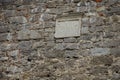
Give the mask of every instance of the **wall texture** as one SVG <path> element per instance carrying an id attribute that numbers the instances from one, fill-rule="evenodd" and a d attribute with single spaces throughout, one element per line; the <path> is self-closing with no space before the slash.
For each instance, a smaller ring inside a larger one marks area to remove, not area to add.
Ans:
<path id="1" fill-rule="evenodd" d="M 0 0 L 0 80 L 120 80 L 120 8 L 120 0 L 92 0 L 87 1 L 85 0 Z M 67 15 L 69 14 L 80 15 L 82 19 L 82 24 L 80 37 L 58 38 L 60 39 L 54 37 L 56 20 L 58 17 Z"/>

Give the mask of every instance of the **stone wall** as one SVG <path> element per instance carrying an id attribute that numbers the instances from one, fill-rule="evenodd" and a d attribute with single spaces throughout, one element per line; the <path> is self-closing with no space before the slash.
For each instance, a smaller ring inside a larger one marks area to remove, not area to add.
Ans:
<path id="1" fill-rule="evenodd" d="M 120 0 L 88 0 L 90 1 L 84 0 L 0 0 L 0 80 L 120 80 L 120 23 Z M 80 36 L 76 37 L 60 38 L 54 38 L 56 20 L 58 17 L 69 15 L 69 14 L 80 15 L 82 20 L 81 21 L 81 26 L 82 24 Z"/>

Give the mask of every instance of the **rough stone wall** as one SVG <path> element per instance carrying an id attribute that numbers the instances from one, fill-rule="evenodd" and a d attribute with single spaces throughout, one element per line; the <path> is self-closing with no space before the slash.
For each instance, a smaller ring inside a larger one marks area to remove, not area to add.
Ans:
<path id="1" fill-rule="evenodd" d="M 0 0 L 0 80 L 120 80 L 120 8 L 120 0 L 88 0 L 90 1 L 82 0 Z M 54 37 L 55 29 L 55 22 L 57 17 L 72 13 L 80 13 L 82 18 L 82 22 L 81 35 L 80 37 L 60 38 L 58 39 Z"/>

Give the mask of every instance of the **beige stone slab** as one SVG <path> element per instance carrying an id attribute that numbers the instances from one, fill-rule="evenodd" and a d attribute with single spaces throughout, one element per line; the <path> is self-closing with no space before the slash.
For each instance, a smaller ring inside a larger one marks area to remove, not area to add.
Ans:
<path id="1" fill-rule="evenodd" d="M 81 18 L 66 18 L 62 19 L 57 19 L 56 22 L 55 32 L 55 36 L 56 38 L 60 38 L 69 37 L 80 36 L 80 32 L 81 22 Z"/>

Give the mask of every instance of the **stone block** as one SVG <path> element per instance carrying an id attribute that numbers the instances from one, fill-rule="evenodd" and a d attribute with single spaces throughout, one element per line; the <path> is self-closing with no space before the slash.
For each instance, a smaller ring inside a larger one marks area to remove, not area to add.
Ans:
<path id="1" fill-rule="evenodd" d="M 81 34 L 88 34 L 89 32 L 89 28 L 87 27 L 82 27 L 81 30 Z"/>
<path id="2" fill-rule="evenodd" d="M 11 51 L 7 54 L 10 55 L 12 57 L 17 57 L 19 54 L 19 50 L 13 50 L 15 51 Z"/>
<path id="3" fill-rule="evenodd" d="M 15 17 L 10 17 L 9 22 L 12 23 L 27 23 L 27 19 L 23 16 L 17 16 Z"/>
<path id="4" fill-rule="evenodd" d="M 60 44 L 56 44 L 54 48 L 57 50 L 64 50 L 65 49 L 65 45 L 62 43 L 58 43 Z"/>
<path id="5" fill-rule="evenodd" d="M 97 66 L 98 67 L 93 67 L 90 71 L 91 74 L 96 76 L 100 75 L 98 74 L 104 75 L 108 74 L 108 68 L 107 67 Z M 100 79 L 103 80 L 105 79 Z M 98 78 L 98 80 L 99 80 L 99 79 Z"/>
<path id="6" fill-rule="evenodd" d="M 79 58 L 79 54 L 78 56 L 77 51 L 73 51 L 75 50 L 71 51 L 65 51 L 64 57 L 67 58 Z"/>
<path id="7" fill-rule="evenodd" d="M 117 48 L 111 48 L 110 51 L 111 54 L 117 56 L 115 57 L 120 57 L 120 48 L 119 47 Z"/>
<path id="8" fill-rule="evenodd" d="M 79 49 L 79 45 L 76 43 L 65 43 L 64 46 L 65 44 L 65 49 L 70 50 L 75 50 Z"/>
<path id="9" fill-rule="evenodd" d="M 110 49 L 108 48 L 96 48 L 98 47 L 91 49 L 91 55 L 96 56 L 103 55 L 110 54 Z"/>
<path id="10" fill-rule="evenodd" d="M 22 40 L 31 39 L 38 39 L 42 38 L 42 35 L 40 31 L 38 30 L 32 30 L 24 29 L 26 30 L 22 30 L 18 32 L 18 40 Z"/>
<path id="11" fill-rule="evenodd" d="M 14 10 L 6 10 L 5 13 L 5 17 L 12 17 L 16 15 L 16 11 Z"/>
<path id="12" fill-rule="evenodd" d="M 118 39 L 114 40 L 107 40 L 103 42 L 100 43 L 102 44 L 99 44 L 100 46 L 105 47 L 116 47 L 120 45 L 120 40 Z"/>
<path id="13" fill-rule="evenodd" d="M 72 43 L 77 42 L 76 38 L 71 38 L 73 37 L 69 38 L 64 38 L 64 42 L 67 43 Z"/>
<path id="14" fill-rule="evenodd" d="M 21 51 L 30 50 L 32 49 L 32 44 L 33 46 L 32 41 L 21 41 L 23 42 L 19 42 L 18 45 L 18 49 L 23 50 Z"/>
<path id="15" fill-rule="evenodd" d="M 10 27 L 5 25 L 0 25 L 0 33 L 5 33 L 10 31 Z"/>
<path id="16" fill-rule="evenodd" d="M 9 33 L 3 33 L 1 34 L 0 35 L 0 41 L 6 41 L 11 39 L 13 37 L 9 35 L 11 34 Z"/>
<path id="17" fill-rule="evenodd" d="M 60 38 L 69 37 L 80 36 L 80 32 L 81 22 L 81 18 L 74 18 L 74 15 L 73 18 L 69 17 L 65 18 L 57 19 L 56 23 L 55 32 L 55 36 L 56 38 Z"/>
<path id="18" fill-rule="evenodd" d="M 109 56 L 104 55 L 106 56 L 103 55 L 101 56 L 94 56 L 91 61 L 91 64 L 96 65 L 102 65 L 100 64 L 107 65 L 111 65 L 113 62 L 113 57 L 112 57 L 108 55 Z"/>

